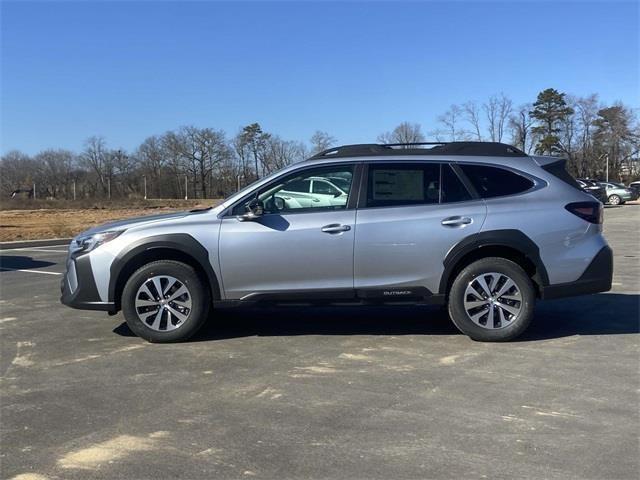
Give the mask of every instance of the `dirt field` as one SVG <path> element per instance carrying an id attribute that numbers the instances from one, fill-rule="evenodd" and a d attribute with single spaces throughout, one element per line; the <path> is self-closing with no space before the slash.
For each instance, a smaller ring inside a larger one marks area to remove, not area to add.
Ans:
<path id="1" fill-rule="evenodd" d="M 0 210 L 0 241 L 28 240 L 71 237 L 90 227 L 111 221 L 131 217 L 157 214 L 208 206 L 218 204 L 218 200 L 175 201 L 177 200 L 161 201 L 155 200 L 137 204 L 133 206 L 113 206 L 109 208 L 104 205 L 97 205 L 90 208 L 70 208 L 4 209 Z"/>

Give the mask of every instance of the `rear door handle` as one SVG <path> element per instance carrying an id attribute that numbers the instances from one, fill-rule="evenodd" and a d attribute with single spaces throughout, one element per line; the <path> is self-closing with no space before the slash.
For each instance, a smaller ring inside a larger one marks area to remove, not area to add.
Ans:
<path id="1" fill-rule="evenodd" d="M 444 226 L 451 227 L 462 226 L 467 225 L 472 223 L 472 219 L 468 217 L 454 216 L 452 217 L 448 217 L 442 220 L 441 223 Z"/>
<path id="2" fill-rule="evenodd" d="M 328 224 L 330 225 L 323 226 L 321 229 L 322 232 L 332 234 L 339 233 L 351 230 L 351 228 L 349 225 L 333 224 Z"/>

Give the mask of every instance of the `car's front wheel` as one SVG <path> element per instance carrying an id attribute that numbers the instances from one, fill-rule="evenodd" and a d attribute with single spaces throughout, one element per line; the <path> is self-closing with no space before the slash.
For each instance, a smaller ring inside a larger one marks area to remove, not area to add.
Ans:
<path id="1" fill-rule="evenodd" d="M 450 317 L 458 329 L 473 339 L 479 341 L 507 341 L 516 338 L 528 327 L 533 315 L 535 300 L 535 291 L 531 280 L 524 270 L 513 261 L 497 257 L 479 259 L 466 267 L 455 278 L 450 291 L 448 307 Z"/>
<path id="2" fill-rule="evenodd" d="M 153 262 L 143 266 L 134 272 L 125 285 L 121 300 L 123 313 L 130 329 L 139 336 L 151 342 L 164 343 L 181 341 L 190 338 L 204 323 L 208 315 L 210 303 L 208 290 L 193 267 L 181 262 L 169 260 Z"/>
<path id="3" fill-rule="evenodd" d="M 615 194 L 608 196 L 608 203 L 612 205 L 620 205 L 621 203 L 621 197 Z"/>

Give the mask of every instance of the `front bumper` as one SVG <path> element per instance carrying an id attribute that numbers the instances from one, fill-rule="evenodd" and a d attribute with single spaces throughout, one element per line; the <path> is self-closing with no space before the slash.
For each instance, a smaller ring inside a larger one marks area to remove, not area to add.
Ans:
<path id="1" fill-rule="evenodd" d="M 590 294 L 609 291 L 612 285 L 613 265 L 613 254 L 612 249 L 608 246 L 604 246 L 593 259 L 585 271 L 576 281 L 542 287 L 541 294 L 541 299 L 551 299 Z"/>
<path id="2" fill-rule="evenodd" d="M 85 253 L 80 255 L 71 254 L 67 260 L 67 269 L 61 281 L 61 296 L 60 300 L 63 304 L 76 309 L 93 310 L 115 312 L 116 308 L 114 302 L 105 302 L 101 300 L 95 282 L 89 255 Z"/>

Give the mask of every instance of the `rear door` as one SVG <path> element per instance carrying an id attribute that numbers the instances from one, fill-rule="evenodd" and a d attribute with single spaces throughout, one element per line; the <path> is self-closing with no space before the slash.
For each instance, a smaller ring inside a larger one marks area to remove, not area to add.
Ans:
<path id="1" fill-rule="evenodd" d="M 363 184 L 365 190 L 361 195 L 357 214 L 354 256 L 354 285 L 360 295 L 413 295 L 412 287 L 426 288 L 432 293 L 437 293 L 440 279 L 444 269 L 443 261 L 450 249 L 464 238 L 479 231 L 486 216 L 486 207 L 484 201 L 473 198 L 452 167 L 446 163 L 429 162 L 385 163 L 371 162 L 367 167 L 366 178 Z"/>

